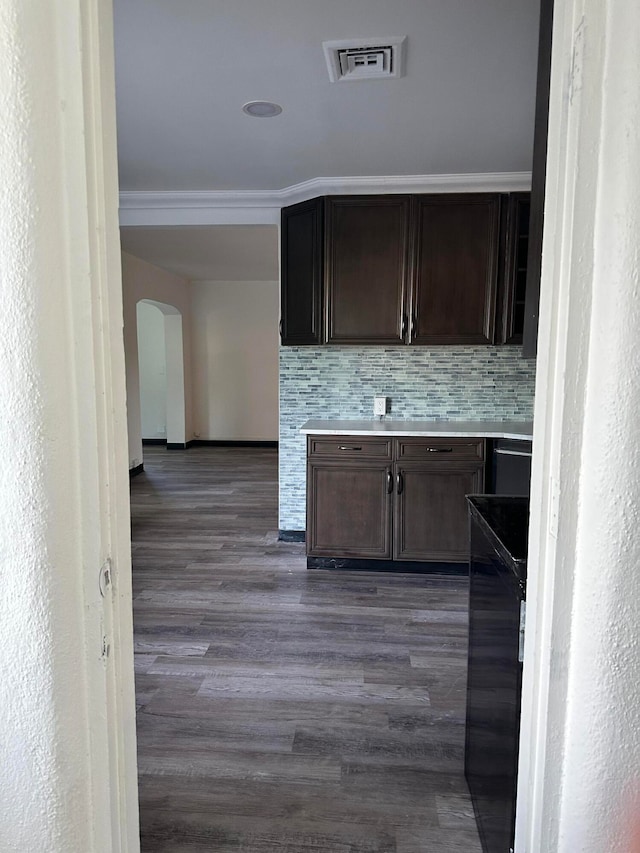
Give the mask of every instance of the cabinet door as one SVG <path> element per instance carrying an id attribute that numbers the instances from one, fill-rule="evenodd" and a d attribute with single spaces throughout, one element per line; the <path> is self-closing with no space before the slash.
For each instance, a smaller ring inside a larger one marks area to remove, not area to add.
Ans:
<path id="1" fill-rule="evenodd" d="M 500 299 L 500 318 L 498 334 L 500 343 L 513 344 L 522 344 L 525 312 L 525 300 L 527 281 L 527 262 L 529 235 L 530 193 L 514 193 L 509 196 L 506 223 L 506 234 L 504 254 L 504 271 Z"/>
<path id="2" fill-rule="evenodd" d="M 323 234 L 323 198 L 317 198 L 303 203 L 283 208 L 281 216 L 281 341 L 283 345 L 310 345 L 322 343 Z"/>
<path id="3" fill-rule="evenodd" d="M 332 462 L 309 461 L 307 468 L 307 555 L 314 556 L 391 559 L 392 554 L 391 543 L 391 526 L 392 474 L 390 463 L 377 462 L 341 461 Z"/>
<path id="4" fill-rule="evenodd" d="M 405 462 L 395 464 L 394 558 L 400 560 L 459 562 L 468 561 L 468 519 L 466 495 L 482 492 L 484 483 L 484 467 L 482 463 L 450 463 Z"/>
<path id="5" fill-rule="evenodd" d="M 334 197 L 327 200 L 326 220 L 327 232 L 326 283 L 327 313 L 327 341 L 331 343 L 403 343 L 405 333 L 405 303 L 408 286 L 409 232 L 410 198 L 390 195 L 379 197 Z"/>
<path id="6" fill-rule="evenodd" d="M 486 344 L 494 342 L 500 199 L 499 195 L 465 194 L 467 195 L 416 196 L 416 259 L 413 276 L 411 340 L 413 344 Z"/>

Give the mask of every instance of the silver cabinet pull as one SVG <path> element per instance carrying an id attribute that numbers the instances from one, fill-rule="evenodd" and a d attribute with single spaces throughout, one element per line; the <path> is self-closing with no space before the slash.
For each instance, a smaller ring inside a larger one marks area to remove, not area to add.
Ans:
<path id="1" fill-rule="evenodd" d="M 445 448 L 435 447 L 426 447 L 425 450 L 431 453 L 449 453 L 453 451 L 452 447 Z"/>
<path id="2" fill-rule="evenodd" d="M 339 446 L 339 450 L 344 451 L 361 451 L 363 447 L 359 446 Z"/>
<path id="3" fill-rule="evenodd" d="M 531 452 L 514 450 L 498 448 L 495 448 L 493 452 L 498 455 L 503 455 L 519 457 L 524 457 L 531 458 L 532 454 Z"/>

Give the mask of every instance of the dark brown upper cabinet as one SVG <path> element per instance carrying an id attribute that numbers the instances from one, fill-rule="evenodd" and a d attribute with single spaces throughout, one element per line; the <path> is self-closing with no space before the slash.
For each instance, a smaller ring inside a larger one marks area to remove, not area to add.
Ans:
<path id="1" fill-rule="evenodd" d="M 409 257 L 411 200 L 408 195 L 329 197 L 326 206 L 326 250 L 325 265 L 326 341 L 330 343 L 351 344 L 396 344 L 404 342 L 406 330 L 406 306 L 409 278 Z"/>
<path id="2" fill-rule="evenodd" d="M 415 196 L 415 261 L 413 273 L 411 332 L 411 344 L 489 344 L 494 342 L 500 215 L 500 196 L 496 194 L 466 194 L 462 195 Z"/>
<path id="3" fill-rule="evenodd" d="M 529 193 L 493 194 L 472 193 L 451 195 L 414 195 L 353 196 L 318 198 L 282 210 L 282 316 L 281 335 L 283 345 L 354 344 L 411 345 L 521 343 L 524 320 L 529 214 Z"/>
<path id="4" fill-rule="evenodd" d="M 310 345 L 323 343 L 322 315 L 323 262 L 324 252 L 324 198 L 316 198 L 283 209 L 281 219 L 281 341 L 283 345 Z"/>
<path id="5" fill-rule="evenodd" d="M 530 210 L 530 193 L 512 193 L 505 201 L 504 210 L 504 241 L 502 283 L 499 294 L 499 315 L 498 342 L 509 344 L 522 345 L 525 311 Z"/>
<path id="6" fill-rule="evenodd" d="M 532 173 L 531 214 L 527 272 L 526 298 L 522 355 L 526 358 L 535 358 L 537 350 L 538 322 L 544 215 L 547 145 L 553 18 L 554 0 L 541 0 L 535 116 Z"/>

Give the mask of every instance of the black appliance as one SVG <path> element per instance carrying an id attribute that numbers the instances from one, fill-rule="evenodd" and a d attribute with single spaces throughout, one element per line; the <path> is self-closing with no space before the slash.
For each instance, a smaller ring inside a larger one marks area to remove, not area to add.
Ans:
<path id="1" fill-rule="evenodd" d="M 493 442 L 492 467 L 492 493 L 499 495 L 529 496 L 530 490 L 532 441 L 505 439 L 500 439 Z"/>
<path id="2" fill-rule="evenodd" d="M 508 853 L 513 848 L 520 717 L 521 684 L 529 508 L 529 498 L 500 496 L 469 496 L 471 546 L 470 555 L 469 645 L 465 761 L 465 773 L 470 791 L 484 853 Z"/>

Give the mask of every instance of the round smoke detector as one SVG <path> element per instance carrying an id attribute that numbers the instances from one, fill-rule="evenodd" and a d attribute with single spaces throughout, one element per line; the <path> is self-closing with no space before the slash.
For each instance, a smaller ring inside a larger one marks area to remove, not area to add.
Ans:
<path id="1" fill-rule="evenodd" d="M 282 107 L 275 103 L 264 101 L 252 101 L 243 105 L 242 110 L 248 115 L 254 117 L 272 117 L 278 115 L 282 112 Z"/>

